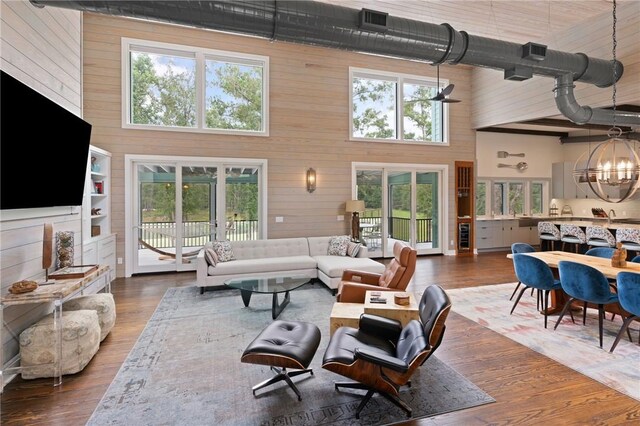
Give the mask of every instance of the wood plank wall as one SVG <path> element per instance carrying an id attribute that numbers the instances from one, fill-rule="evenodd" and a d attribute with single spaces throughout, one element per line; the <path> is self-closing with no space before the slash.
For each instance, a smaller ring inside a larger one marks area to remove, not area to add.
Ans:
<path id="1" fill-rule="evenodd" d="M 189 28 L 86 13 L 84 21 L 84 97 L 85 119 L 93 124 L 92 143 L 112 153 L 112 231 L 124 236 L 124 154 L 141 154 L 219 157 L 262 158 L 268 160 L 268 238 L 348 234 L 348 220 L 337 222 L 337 215 L 344 215 L 345 201 L 351 198 L 351 163 L 359 162 L 446 164 L 450 166 L 448 203 L 450 216 L 448 221 L 449 239 L 454 236 L 453 160 L 475 160 L 475 133 L 470 126 L 470 68 L 461 66 L 441 68 L 441 77 L 455 82 L 455 97 L 464 102 L 452 105 L 450 122 L 451 146 L 444 147 L 358 142 L 349 142 L 349 66 L 435 77 L 437 69 L 427 64 L 359 54 L 338 50 L 287 43 Z M 121 124 L 121 37 L 126 37 L 270 56 L 270 137 L 254 137 L 123 129 Z M 305 170 L 311 166 L 317 170 L 317 190 L 310 195 L 304 185 Z M 125 250 L 123 238 L 118 238 L 117 252 L 121 255 Z M 275 223 L 275 216 L 284 216 L 284 223 Z M 123 266 L 118 267 L 118 277 L 124 274 Z"/>
<path id="2" fill-rule="evenodd" d="M 561 115 L 556 106 L 553 91 L 554 79 L 538 76 L 524 82 L 503 81 L 503 72 L 489 69 L 474 68 L 472 72 L 472 128 L 478 128 L 557 115 Z M 616 105 L 629 104 L 640 105 L 640 2 L 619 3 L 617 10 L 617 57 L 624 65 L 625 69 L 622 77 L 617 84 Z M 550 40 L 522 40 L 540 42 L 548 45 L 549 49 L 575 53 L 582 52 L 595 58 L 612 59 L 612 22 L 611 11 L 587 22 L 555 35 Z M 603 107 L 612 106 L 612 88 L 602 88 L 577 82 L 574 93 L 578 102 L 582 106 Z"/>
<path id="3" fill-rule="evenodd" d="M 37 9 L 26 0 L 14 1 L 2 1 L 0 8 L 1 25 L 0 40 L 1 69 L 81 117 L 82 107 L 81 33 L 83 16 L 78 12 L 57 8 Z M 12 283 L 24 279 L 38 279 L 44 277 L 42 258 L 43 223 L 53 223 L 55 231 L 72 231 L 76 233 L 74 254 L 77 261 L 81 261 L 81 225 L 80 214 L 72 215 L 0 221 L 0 285 L 3 295 Z M 2 350 L 2 359 L 5 363 L 18 353 L 17 337 L 21 331 L 50 310 L 50 306 L 45 304 L 9 307 L 3 311 Z M 28 158 L 25 158 L 25 172 L 32 173 L 42 172 L 46 181 L 46 171 L 28 170 Z M 43 142 L 29 141 L 37 150 L 37 143 Z M 33 123 L 37 126 L 37 116 Z"/>

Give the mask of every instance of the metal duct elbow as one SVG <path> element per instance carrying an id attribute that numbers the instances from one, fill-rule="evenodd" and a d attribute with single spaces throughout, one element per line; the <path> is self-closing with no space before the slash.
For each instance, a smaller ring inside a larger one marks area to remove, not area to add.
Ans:
<path id="1" fill-rule="evenodd" d="M 588 106 L 580 106 L 575 98 L 573 89 L 575 87 L 572 74 L 568 73 L 561 76 L 556 77 L 554 91 L 556 104 L 559 111 L 571 121 L 578 124 L 585 124 L 589 123 L 593 124 L 610 125 L 616 124 L 636 127 L 640 126 L 640 113 L 635 113 L 623 111 L 597 108 L 592 108 Z"/>

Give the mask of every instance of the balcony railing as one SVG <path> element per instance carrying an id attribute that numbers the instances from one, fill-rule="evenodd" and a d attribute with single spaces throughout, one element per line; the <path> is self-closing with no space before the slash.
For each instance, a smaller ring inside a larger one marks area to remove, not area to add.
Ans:
<path id="1" fill-rule="evenodd" d="M 389 217 L 388 233 L 389 237 L 394 239 L 408 242 L 410 238 L 410 219 L 398 217 Z M 416 219 L 417 243 L 428 243 L 433 242 L 433 222 L 432 218 Z M 379 230 L 382 222 L 382 217 L 360 217 L 360 223 L 363 224 L 377 225 Z"/>
<path id="2" fill-rule="evenodd" d="M 141 224 L 139 230 L 139 238 L 149 245 L 156 248 L 175 248 L 176 222 L 147 222 Z M 202 221 L 192 221 L 183 223 L 182 233 L 184 237 L 182 247 L 203 247 L 207 242 L 215 239 L 215 227 L 209 223 Z M 258 237 L 258 220 L 236 220 L 228 224 L 226 231 L 226 239 L 230 241 L 237 241 L 256 240 Z M 188 236 L 193 234 L 198 232 L 198 236 Z M 140 244 L 139 247 L 141 249 L 145 247 Z"/>

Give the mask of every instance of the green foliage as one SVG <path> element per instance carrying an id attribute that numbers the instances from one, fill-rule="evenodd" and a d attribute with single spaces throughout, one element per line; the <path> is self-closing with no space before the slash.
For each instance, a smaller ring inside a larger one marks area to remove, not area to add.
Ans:
<path id="1" fill-rule="evenodd" d="M 212 69 L 216 78 L 206 82 L 209 87 L 223 91 L 219 96 L 211 96 L 207 98 L 206 125 L 209 128 L 251 130 L 258 131 L 262 129 L 262 68 L 254 67 L 243 70 L 240 66 L 233 64 L 223 64 Z"/>
<path id="2" fill-rule="evenodd" d="M 227 184 L 225 198 L 226 196 L 227 212 L 232 212 L 238 216 L 234 219 L 241 220 L 258 220 L 258 184 L 237 183 L 235 184 Z"/>
<path id="3" fill-rule="evenodd" d="M 486 183 L 482 182 L 476 185 L 476 195 L 475 193 L 476 201 L 476 215 L 478 216 L 487 215 L 486 204 L 487 195 L 486 192 Z"/>
<path id="4" fill-rule="evenodd" d="M 356 136 L 371 138 L 380 138 L 387 139 L 396 137 L 395 131 L 388 122 L 387 113 L 395 110 L 395 95 L 396 84 L 392 82 L 381 81 L 362 78 L 354 78 L 353 83 L 353 131 Z"/>
<path id="5" fill-rule="evenodd" d="M 414 89 L 409 97 L 405 96 L 403 107 L 403 112 L 405 120 L 404 139 L 410 140 L 429 141 L 433 139 L 432 130 L 432 103 L 429 99 L 435 95 L 435 89 L 421 85 L 405 85 L 405 88 L 410 87 Z M 408 131 L 409 126 L 407 121 L 411 122 L 413 128 L 417 128 L 418 134 Z"/>
<path id="6" fill-rule="evenodd" d="M 195 127 L 196 119 L 195 86 L 195 77 L 194 68 L 188 68 L 183 72 L 176 71 L 174 59 L 169 60 L 164 74 L 158 74 L 154 66 L 154 62 L 150 54 L 142 53 L 131 53 L 132 69 L 132 91 L 131 95 L 132 117 L 132 123 L 186 127 Z"/>

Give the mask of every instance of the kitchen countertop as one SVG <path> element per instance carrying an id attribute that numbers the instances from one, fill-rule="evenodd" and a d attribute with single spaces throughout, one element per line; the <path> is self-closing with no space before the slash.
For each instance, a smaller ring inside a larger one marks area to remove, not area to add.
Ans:
<path id="1" fill-rule="evenodd" d="M 550 217 L 546 216 L 520 216 L 516 217 L 510 216 L 503 216 L 499 217 L 483 217 L 477 218 L 477 221 L 500 221 L 515 220 L 548 221 L 557 225 L 566 224 L 574 224 L 583 227 L 596 225 L 599 226 L 603 226 L 609 229 L 627 228 L 628 229 L 640 229 L 640 223 L 628 223 L 628 221 L 635 221 L 640 222 L 640 219 L 632 218 L 615 218 L 609 223 L 606 218 L 580 217 L 572 216 L 554 216 Z"/>

